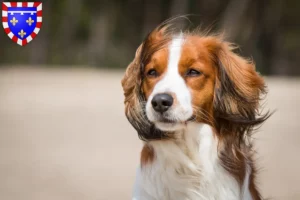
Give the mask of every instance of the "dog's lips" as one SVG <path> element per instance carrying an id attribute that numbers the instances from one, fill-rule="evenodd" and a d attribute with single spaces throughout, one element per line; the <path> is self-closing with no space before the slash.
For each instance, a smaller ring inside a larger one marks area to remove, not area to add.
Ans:
<path id="1" fill-rule="evenodd" d="M 161 120 L 158 121 L 162 123 L 167 123 L 171 124 L 178 123 L 178 121 L 172 120 L 165 118 Z"/>
<path id="2" fill-rule="evenodd" d="M 178 124 L 176 123 L 186 124 L 188 122 L 194 121 L 196 118 L 194 115 L 192 116 L 188 119 L 184 121 L 182 121 L 172 120 L 165 117 L 159 120 L 155 121 L 156 122 L 168 124 Z"/>

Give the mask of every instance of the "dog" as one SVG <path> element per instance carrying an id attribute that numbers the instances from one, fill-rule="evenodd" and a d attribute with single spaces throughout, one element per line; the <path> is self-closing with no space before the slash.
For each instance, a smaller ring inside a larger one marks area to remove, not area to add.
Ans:
<path id="1" fill-rule="evenodd" d="M 261 200 L 262 198 L 256 184 L 256 178 L 257 170 L 254 162 L 251 135 L 255 127 L 261 124 L 269 117 L 269 113 L 264 114 L 260 113 L 260 102 L 266 91 L 266 86 L 262 77 L 256 72 L 254 63 L 234 53 L 236 46 L 226 41 L 222 35 L 205 33 L 198 31 L 175 31 L 173 23 L 165 22 L 149 33 L 137 50 L 134 58 L 127 68 L 122 82 L 125 98 L 125 113 L 129 121 L 136 130 L 139 137 L 144 143 L 141 153 L 140 162 L 137 172 L 133 195 L 133 200 Z"/>

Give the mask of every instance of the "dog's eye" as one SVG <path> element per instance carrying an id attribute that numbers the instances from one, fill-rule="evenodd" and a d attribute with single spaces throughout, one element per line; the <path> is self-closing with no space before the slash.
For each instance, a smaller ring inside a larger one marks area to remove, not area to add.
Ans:
<path id="1" fill-rule="evenodd" d="M 201 75 L 202 73 L 194 69 L 189 69 L 186 74 L 186 76 L 195 77 Z"/>
<path id="2" fill-rule="evenodd" d="M 147 76 L 152 77 L 157 77 L 158 75 L 157 71 L 155 69 L 151 69 L 147 72 Z"/>

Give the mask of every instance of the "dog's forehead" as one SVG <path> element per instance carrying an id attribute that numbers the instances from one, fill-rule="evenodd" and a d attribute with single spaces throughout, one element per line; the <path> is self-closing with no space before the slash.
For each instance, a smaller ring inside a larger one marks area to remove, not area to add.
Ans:
<path id="1" fill-rule="evenodd" d="M 210 46 L 208 38 L 204 37 L 197 36 L 185 34 L 173 36 L 173 38 L 166 43 L 159 49 L 153 52 L 150 59 L 146 65 L 150 63 L 152 67 L 168 68 L 171 61 L 175 58 L 179 61 L 175 63 L 178 66 L 187 66 L 198 61 L 211 65 L 212 58 Z"/>
<path id="2" fill-rule="evenodd" d="M 180 57 L 182 52 L 181 53 L 181 48 L 183 44 L 184 38 L 181 36 L 174 36 L 171 40 L 166 43 L 159 49 L 154 52 L 151 56 L 150 62 L 152 62 L 156 63 L 161 61 L 162 60 L 166 60 L 169 62 L 171 58 L 171 55 L 173 58 L 175 53 L 176 55 L 174 56 L 179 57 Z"/>
<path id="3" fill-rule="evenodd" d="M 202 56 L 208 56 L 209 50 L 210 50 L 209 48 L 208 39 L 207 41 L 206 37 L 194 36 L 186 36 L 182 45 L 182 52 L 184 56 L 188 57 L 192 57 L 197 58 Z"/>
<path id="4" fill-rule="evenodd" d="M 162 61 L 163 60 L 167 60 L 169 52 L 169 48 L 167 47 L 165 47 L 157 51 L 153 54 L 151 58 L 151 62 L 157 63 Z"/>

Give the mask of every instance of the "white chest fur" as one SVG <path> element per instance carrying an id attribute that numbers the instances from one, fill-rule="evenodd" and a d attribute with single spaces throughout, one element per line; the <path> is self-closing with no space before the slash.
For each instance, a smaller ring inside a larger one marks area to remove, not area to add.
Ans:
<path id="1" fill-rule="evenodd" d="M 218 141 L 214 136 L 210 126 L 203 124 L 196 124 L 192 123 L 188 125 L 186 130 L 178 134 L 179 140 L 161 141 L 154 141 L 149 143 L 154 148 L 155 158 L 151 164 L 138 168 L 135 187 L 134 189 L 133 200 L 242 200 L 252 200 L 248 192 L 248 183 L 243 184 L 245 188 L 240 188 L 236 180 L 220 165 L 217 152 Z"/>

